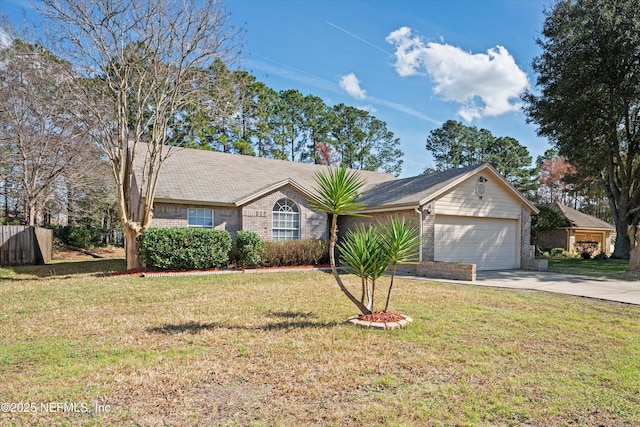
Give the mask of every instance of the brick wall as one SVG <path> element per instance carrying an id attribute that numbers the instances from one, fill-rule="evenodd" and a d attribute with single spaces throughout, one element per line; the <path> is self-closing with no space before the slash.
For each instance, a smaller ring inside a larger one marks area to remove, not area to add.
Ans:
<path id="1" fill-rule="evenodd" d="M 522 266 L 523 271 L 524 270 L 535 271 L 548 271 L 548 260 L 546 259 L 536 259 L 529 261 Z"/>
<path id="2" fill-rule="evenodd" d="M 476 281 L 476 264 L 459 263 L 439 262 L 426 261 L 417 265 L 416 275 L 434 278 L 455 280 Z"/>
<path id="3" fill-rule="evenodd" d="M 534 253 L 531 252 L 531 211 L 523 205 L 521 207 L 520 230 L 520 268 L 523 269 L 533 261 L 534 257 Z"/>
<path id="4" fill-rule="evenodd" d="M 529 255 L 526 260 L 523 258 L 521 269 L 525 270 L 536 271 L 548 271 L 548 260 L 544 259 L 535 259 L 535 246 L 530 244 L 529 249 Z"/>
<path id="5" fill-rule="evenodd" d="M 287 198 L 293 201 L 298 205 L 300 212 L 300 238 L 303 240 L 324 240 L 328 239 L 328 227 L 327 214 L 312 210 L 305 196 L 288 185 L 278 190 L 272 192 L 242 207 L 242 229 L 256 232 L 264 240 L 272 240 L 272 215 L 273 209 L 277 201 L 283 198 Z"/>
<path id="6" fill-rule="evenodd" d="M 428 214 L 425 212 L 423 212 L 423 254 L 422 261 L 433 261 L 435 256 L 435 212 L 432 212 L 432 214 Z"/>
<path id="7" fill-rule="evenodd" d="M 270 193 L 242 207 L 237 208 L 229 207 L 194 205 L 186 205 L 166 203 L 155 203 L 152 226 L 157 227 L 187 227 L 187 212 L 189 208 L 213 209 L 214 229 L 230 231 L 233 238 L 237 231 L 242 229 L 256 232 L 263 240 L 272 240 L 272 214 L 275 203 L 282 198 L 289 198 L 297 204 L 300 210 L 301 239 L 323 240 L 328 239 L 328 223 L 326 214 L 313 211 L 307 201 L 306 197 L 289 186 Z"/>
<path id="8" fill-rule="evenodd" d="M 199 205 L 186 205 L 166 203 L 158 203 L 154 203 L 154 214 L 152 224 L 153 227 L 187 227 L 187 213 L 189 208 L 213 209 L 213 220 L 215 229 L 229 231 L 234 237 L 236 232 L 240 229 L 240 208 Z"/>
<path id="9" fill-rule="evenodd" d="M 551 230 L 545 231 L 539 234 L 536 239 L 536 244 L 539 248 L 543 249 L 562 248 L 567 251 L 570 251 L 567 242 L 567 229 L 555 229 Z"/>

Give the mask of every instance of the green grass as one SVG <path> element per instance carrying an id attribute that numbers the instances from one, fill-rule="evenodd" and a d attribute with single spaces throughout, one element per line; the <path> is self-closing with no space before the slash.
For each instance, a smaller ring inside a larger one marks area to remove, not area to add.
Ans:
<path id="1" fill-rule="evenodd" d="M 0 270 L 0 402 L 54 402 L 74 402 L 92 409 L 103 404 L 100 413 L 0 413 L 0 425 L 221 425 L 225 426 L 372 425 L 408 426 L 439 425 L 640 425 L 640 307 L 554 294 L 397 279 L 391 310 L 411 316 L 415 321 L 403 330 L 385 331 L 362 329 L 343 322 L 354 313 L 354 307 L 344 298 L 328 273 L 309 272 L 140 278 L 131 276 L 100 277 L 83 269 L 78 276 L 68 269 L 62 276 L 44 277 L 44 273 L 16 268 Z M 347 277 L 347 284 L 357 290 L 358 278 Z"/>
<path id="2" fill-rule="evenodd" d="M 576 258 L 572 257 L 548 257 L 549 269 L 551 271 L 563 273 L 584 275 L 596 277 L 629 280 L 640 280 L 640 272 L 627 272 L 628 260 L 612 259 L 601 260 Z"/>

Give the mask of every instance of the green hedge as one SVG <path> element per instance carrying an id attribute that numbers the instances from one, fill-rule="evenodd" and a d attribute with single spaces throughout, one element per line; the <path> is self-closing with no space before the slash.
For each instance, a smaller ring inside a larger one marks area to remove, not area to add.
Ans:
<path id="1" fill-rule="evenodd" d="M 189 270 L 196 269 L 206 269 L 227 266 L 231 244 L 231 236 L 227 231 L 198 228 L 187 228 L 177 227 L 175 228 L 151 228 L 143 233 L 141 241 L 141 257 L 147 268 Z"/>
<path id="2" fill-rule="evenodd" d="M 269 241 L 265 242 L 265 249 L 262 256 L 262 265 L 271 267 L 284 266 L 309 265 L 320 265 L 329 263 L 328 246 L 328 241 L 312 240 L 289 240 L 285 241 Z"/>
<path id="3" fill-rule="evenodd" d="M 265 243 L 260 238 L 257 233 L 250 231 L 244 231 L 242 230 L 237 232 L 236 237 L 236 261 L 238 266 L 243 267 L 257 267 L 261 265 L 263 253 L 265 249 Z"/>

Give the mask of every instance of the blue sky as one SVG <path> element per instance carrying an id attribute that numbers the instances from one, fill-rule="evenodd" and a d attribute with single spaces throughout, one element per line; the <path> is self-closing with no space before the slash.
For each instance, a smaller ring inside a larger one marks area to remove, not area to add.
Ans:
<path id="1" fill-rule="evenodd" d="M 527 147 L 534 159 L 549 148 L 547 141 L 536 136 L 536 126 L 526 123 L 526 118 L 520 109 L 519 93 L 535 85 L 535 77 L 531 68 L 532 59 L 541 52 L 534 41 L 541 31 L 544 18 L 543 10 L 549 3 L 543 0 L 342 0 L 232 0 L 225 2 L 232 24 L 246 29 L 241 56 L 236 65 L 245 69 L 275 90 L 294 89 L 321 97 L 329 105 L 343 103 L 367 110 L 386 123 L 388 127 L 401 141 L 401 149 L 405 152 L 402 177 L 416 175 L 434 163 L 425 148 L 425 142 L 430 130 L 437 128 L 450 119 L 489 130 L 496 136 L 511 136 Z M 23 8 L 29 20 L 29 0 L 0 0 L 0 14 L 7 14 L 16 26 L 20 23 Z"/>

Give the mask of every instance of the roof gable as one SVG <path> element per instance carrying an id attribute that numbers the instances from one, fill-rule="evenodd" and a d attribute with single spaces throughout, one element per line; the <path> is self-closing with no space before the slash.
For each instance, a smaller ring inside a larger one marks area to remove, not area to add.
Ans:
<path id="1" fill-rule="evenodd" d="M 365 211 L 402 209 L 409 207 L 422 206 L 440 197 L 472 176 L 480 172 L 488 172 L 500 181 L 510 194 L 524 204 L 534 213 L 538 212 L 534 205 L 519 192 L 489 164 L 476 165 L 436 172 L 430 174 L 384 182 L 367 187 L 358 200 L 366 205 Z"/>
<path id="2" fill-rule="evenodd" d="M 304 188 L 291 179 L 287 179 L 268 185 L 261 189 L 235 201 L 235 206 L 241 206 L 265 195 L 271 192 L 279 189 L 285 186 L 289 186 L 301 193 L 308 198 L 312 198 L 315 196 L 313 194 L 309 193 L 308 189 Z"/>

